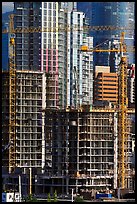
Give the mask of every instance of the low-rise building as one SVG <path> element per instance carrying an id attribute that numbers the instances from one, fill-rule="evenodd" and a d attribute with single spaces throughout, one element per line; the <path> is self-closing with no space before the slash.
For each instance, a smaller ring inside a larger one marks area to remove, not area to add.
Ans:
<path id="1" fill-rule="evenodd" d="M 96 66 L 95 70 L 94 87 L 94 102 L 103 101 L 108 101 L 114 104 L 117 104 L 118 102 L 118 74 L 116 73 L 110 73 L 110 67 L 108 66 L 105 67 L 101 66 Z"/>

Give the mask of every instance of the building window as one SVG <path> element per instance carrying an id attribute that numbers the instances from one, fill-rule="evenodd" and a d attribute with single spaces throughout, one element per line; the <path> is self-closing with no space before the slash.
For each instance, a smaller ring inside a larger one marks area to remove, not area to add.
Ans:
<path id="1" fill-rule="evenodd" d="M 56 10 L 53 10 L 53 16 L 56 16 Z"/>
<path id="2" fill-rule="evenodd" d="M 44 15 L 47 15 L 47 10 L 44 10 Z"/>
<path id="3" fill-rule="evenodd" d="M 48 9 L 51 9 L 51 4 L 53 3 L 49 3 L 48 5 Z"/>

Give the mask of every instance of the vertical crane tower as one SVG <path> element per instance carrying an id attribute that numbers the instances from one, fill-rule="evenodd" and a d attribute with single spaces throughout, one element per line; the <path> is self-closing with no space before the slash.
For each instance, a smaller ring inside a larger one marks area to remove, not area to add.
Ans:
<path id="1" fill-rule="evenodd" d="M 127 96 L 127 58 L 122 54 L 126 52 L 126 47 L 124 43 L 124 39 L 125 33 L 123 32 L 121 33 L 120 42 L 120 48 L 118 49 L 109 49 L 107 50 L 96 48 L 92 50 L 89 50 L 87 46 L 83 45 L 80 50 L 84 52 L 120 52 L 121 56 L 121 59 L 119 69 L 119 90 L 118 113 L 118 188 L 119 188 L 123 189 L 127 187 L 127 183 L 128 159 L 128 146 L 127 127 L 127 107 L 128 103 Z"/>
<path id="2" fill-rule="evenodd" d="M 15 58 L 15 42 L 14 25 L 14 15 L 12 14 L 10 15 L 9 32 L 9 139 L 10 143 L 9 152 L 9 171 L 10 173 L 14 172 L 15 166 L 15 147 L 16 123 L 16 75 Z"/>
<path id="3" fill-rule="evenodd" d="M 120 45 L 121 59 L 120 63 L 119 78 L 119 110 L 118 125 L 119 123 L 118 130 L 118 153 L 118 187 L 123 189 L 126 188 L 127 184 L 127 172 L 126 172 L 128 168 L 128 159 L 127 157 L 128 151 L 127 147 L 128 149 L 127 126 L 127 107 L 128 103 L 127 96 L 127 61 L 126 57 L 123 56 L 124 48 L 124 32 L 122 32 L 121 36 Z"/>

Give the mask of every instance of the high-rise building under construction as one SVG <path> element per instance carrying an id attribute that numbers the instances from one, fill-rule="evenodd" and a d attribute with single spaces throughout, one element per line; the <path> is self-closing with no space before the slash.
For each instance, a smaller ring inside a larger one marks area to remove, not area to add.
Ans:
<path id="1" fill-rule="evenodd" d="M 57 107 L 62 108 L 66 107 L 66 104 L 74 106 L 78 101 L 80 105 L 83 101 L 83 100 L 89 103 L 92 103 L 92 94 L 90 94 L 92 89 L 92 77 L 93 65 L 92 67 L 93 60 L 92 53 L 86 55 L 86 57 L 83 57 L 84 53 L 80 53 L 79 49 L 83 42 L 88 37 L 88 33 L 84 32 L 83 25 L 88 25 L 84 16 L 83 12 L 77 12 L 76 2 L 61 3 L 55 2 L 15 2 L 14 10 L 15 16 L 15 28 L 20 29 L 29 28 L 31 29 L 40 28 L 44 30 L 43 32 L 20 32 L 16 34 L 16 70 L 23 70 L 40 71 L 45 72 L 46 76 L 46 80 L 47 85 L 46 90 L 46 107 L 50 107 L 53 108 Z M 82 76 L 82 70 L 86 63 L 87 65 L 87 58 L 88 58 L 87 73 L 90 77 L 90 81 L 88 83 Z M 89 89 L 86 93 L 86 98 L 82 99 L 83 92 L 82 87 L 83 82 L 85 87 L 88 85 Z M 89 47 L 93 47 L 93 38 L 89 41 L 90 43 Z M 68 32 L 66 31 L 69 26 Z M 74 93 L 79 92 L 76 94 Z"/>
<path id="2" fill-rule="evenodd" d="M 48 86 L 46 89 L 50 91 L 50 95 L 47 95 L 46 98 L 47 106 L 52 107 L 58 107 L 58 96 L 59 92 L 58 87 L 59 76 L 58 59 L 59 53 L 58 42 L 59 40 L 57 31 L 56 33 L 51 32 L 51 28 L 58 27 L 58 4 L 55 2 L 15 2 L 14 6 L 15 18 L 15 28 L 19 28 L 22 29 L 26 27 L 29 28 L 37 28 L 41 27 L 42 29 L 46 28 L 48 32 L 34 32 L 22 33 L 24 32 L 17 33 L 15 40 L 16 42 L 16 70 L 24 70 L 39 71 L 43 72 L 48 76 L 46 76 Z M 51 74 L 51 76 L 48 75 Z"/>
<path id="3" fill-rule="evenodd" d="M 74 92 L 78 88 L 77 85 L 79 85 L 78 94 L 82 94 L 82 80 L 85 80 L 85 84 L 83 88 L 83 91 L 86 95 L 84 99 L 86 103 L 92 100 L 92 95 L 90 92 L 92 89 L 92 58 L 92 54 L 80 54 L 79 47 L 83 43 L 83 39 L 87 40 L 92 47 L 92 38 L 85 36 L 83 38 L 83 31 L 75 31 L 77 38 L 69 38 L 71 32 L 66 30 L 68 22 L 70 26 L 75 25 L 76 16 L 78 17 L 77 22 L 82 22 L 78 24 L 83 30 L 84 18 L 84 14 L 81 12 L 77 13 L 76 6 L 73 2 L 66 4 L 55 2 L 14 2 L 14 27 L 17 31 L 15 38 L 15 48 L 14 65 L 16 70 L 15 83 L 14 85 L 15 91 L 12 96 L 14 99 L 15 105 L 14 103 L 15 110 L 12 111 L 15 117 L 14 123 L 15 123 L 14 134 L 16 146 L 15 160 L 16 166 L 24 168 L 29 167 L 37 167 L 39 170 L 43 168 L 45 164 L 44 121 L 44 115 L 43 110 L 46 108 L 56 109 L 54 108 L 66 108 L 68 99 L 67 94 L 67 89 L 70 89 L 75 85 Z M 9 97 L 11 101 L 11 92 L 9 92 L 9 72 L 3 74 L 3 122 L 4 126 L 2 132 L 4 136 L 3 146 L 9 142 L 9 132 L 8 119 L 11 113 Z M 8 158 L 6 155 L 3 165 L 8 166 Z M 84 60 L 87 61 L 85 68 L 82 64 L 80 60 Z M 73 53 L 72 48 L 78 41 L 78 46 L 74 49 L 75 53 Z M 77 73 L 71 73 L 72 69 L 72 67 L 77 69 Z M 90 77 L 90 82 L 86 80 L 86 74 Z M 86 73 L 82 77 L 82 67 Z M 59 25 L 65 29 L 59 30 Z M 22 31 L 25 29 L 31 29 L 26 32 Z M 68 88 L 68 81 L 72 80 Z M 70 53 L 71 61 L 67 53 L 67 52 Z M 40 33 L 36 30 L 40 28 Z M 66 78 L 68 74 L 70 78 Z M 74 104 L 78 104 L 76 100 Z M 80 16 L 83 19 L 80 21 Z M 73 64 L 71 62 L 73 57 Z M 71 78 L 71 74 L 74 76 Z M 75 83 L 77 79 L 77 84 Z M 69 46 L 70 52 L 68 49 Z"/>

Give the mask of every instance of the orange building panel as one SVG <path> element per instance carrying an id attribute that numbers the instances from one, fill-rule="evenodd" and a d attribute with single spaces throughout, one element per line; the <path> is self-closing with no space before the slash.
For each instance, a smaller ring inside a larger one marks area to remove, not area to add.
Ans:
<path id="1" fill-rule="evenodd" d="M 94 102 L 97 101 L 105 101 L 103 100 L 107 101 L 112 102 L 116 104 L 118 101 L 118 74 L 116 73 L 105 73 L 99 72 L 95 75 L 94 86 Z"/>

